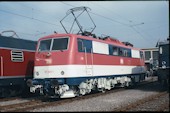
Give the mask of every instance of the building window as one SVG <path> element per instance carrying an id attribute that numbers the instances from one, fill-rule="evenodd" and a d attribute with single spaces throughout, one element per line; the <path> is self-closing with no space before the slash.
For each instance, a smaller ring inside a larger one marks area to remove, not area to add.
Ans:
<path id="1" fill-rule="evenodd" d="M 145 51 L 145 60 L 149 60 L 151 57 L 151 52 L 149 51 Z"/>
<path id="2" fill-rule="evenodd" d="M 153 53 L 153 60 L 158 60 L 158 51 L 152 51 Z"/>

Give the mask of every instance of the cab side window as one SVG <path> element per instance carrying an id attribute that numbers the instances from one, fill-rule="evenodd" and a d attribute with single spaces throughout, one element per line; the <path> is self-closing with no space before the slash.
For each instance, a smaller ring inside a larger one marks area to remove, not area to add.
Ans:
<path id="1" fill-rule="evenodd" d="M 79 37 L 77 41 L 78 45 L 78 51 L 81 52 L 85 52 L 86 50 L 87 53 L 91 53 L 92 45 L 92 41 L 91 40 L 81 39 Z"/>
<path id="2" fill-rule="evenodd" d="M 82 39 L 78 39 L 78 50 L 79 52 L 83 52 L 84 50 L 84 45 Z"/>

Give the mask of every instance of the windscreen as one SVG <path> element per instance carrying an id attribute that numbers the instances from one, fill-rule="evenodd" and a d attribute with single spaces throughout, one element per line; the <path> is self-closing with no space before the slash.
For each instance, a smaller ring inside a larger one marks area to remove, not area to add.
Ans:
<path id="1" fill-rule="evenodd" d="M 68 42 L 68 38 L 62 38 L 58 39 L 54 39 L 53 42 L 52 50 L 66 50 L 67 48 Z"/>
<path id="2" fill-rule="evenodd" d="M 40 43 L 38 51 L 50 51 L 50 48 L 52 39 L 47 39 L 49 40 L 41 40 Z"/>
<path id="3" fill-rule="evenodd" d="M 68 45 L 68 38 L 52 38 L 54 39 L 42 40 L 40 42 L 38 51 L 47 51 L 62 50 L 66 50 Z M 52 49 L 51 47 L 52 45 Z"/>

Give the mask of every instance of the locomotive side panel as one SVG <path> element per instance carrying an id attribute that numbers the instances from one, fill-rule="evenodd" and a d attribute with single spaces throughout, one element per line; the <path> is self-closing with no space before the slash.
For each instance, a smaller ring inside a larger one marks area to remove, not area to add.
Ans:
<path id="1" fill-rule="evenodd" d="M 91 40 L 87 40 L 78 38 L 77 41 L 78 48 L 77 51 L 78 51 L 76 56 L 77 60 L 77 63 L 85 67 L 83 68 L 91 67 L 93 72 L 93 76 L 104 75 L 121 75 L 126 74 L 126 75 L 130 74 L 141 73 L 145 73 L 144 62 L 145 61 L 141 58 L 140 57 L 140 51 L 121 47 L 122 46 L 115 46 L 104 43 L 99 42 Z M 118 51 L 117 55 L 113 54 L 113 47 L 117 47 Z M 84 75 L 85 75 L 86 68 L 85 70 L 84 68 Z M 84 46 L 84 50 L 82 49 L 83 47 L 81 46 Z M 120 51 L 120 48 L 122 50 Z M 130 54 L 133 53 L 132 55 Z M 132 71 L 133 68 L 133 73 Z M 88 76 L 87 74 L 86 76 Z M 140 70 L 142 71 L 139 71 Z"/>
<path id="2" fill-rule="evenodd" d="M 22 39 L 18 39 L 11 37 L 0 36 L 0 77 L 0 97 L 3 97 L 14 96 L 19 93 L 23 92 L 26 88 L 26 80 L 33 77 L 33 68 L 34 64 L 35 50 L 36 42 L 34 41 L 26 40 Z"/>
<path id="3" fill-rule="evenodd" d="M 30 76 L 32 76 L 33 68 L 34 58 L 35 54 L 34 54 L 35 52 L 24 51 L 20 50 L 12 49 L 14 50 L 8 49 L 1 49 L 1 57 L 3 60 L 3 75 L 0 76 L 7 77 L 12 77 L 16 76 L 21 77 L 25 77 L 25 75 Z M 19 54 L 18 55 L 18 56 L 15 55 Z M 16 53 L 17 52 L 19 53 Z"/>

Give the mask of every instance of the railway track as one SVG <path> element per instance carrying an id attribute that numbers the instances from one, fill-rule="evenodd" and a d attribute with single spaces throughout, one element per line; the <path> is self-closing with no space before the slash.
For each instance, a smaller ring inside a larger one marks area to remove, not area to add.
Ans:
<path id="1" fill-rule="evenodd" d="M 1 97 L 0 102 L 10 101 L 15 100 L 20 98 L 18 97 L 12 97 L 8 98 L 2 98 Z"/>
<path id="2" fill-rule="evenodd" d="M 34 99 L 29 100 L 31 101 L 16 104 L 0 106 L 0 111 L 3 112 L 27 112 L 31 110 L 45 107 L 52 106 L 62 105 L 63 104 L 75 101 L 79 101 L 85 99 L 94 98 L 92 97 L 102 96 L 112 93 L 123 91 L 126 89 L 124 88 L 116 88 L 109 91 L 106 91 L 106 93 L 97 92 L 88 94 L 88 95 L 72 98 L 64 99 L 47 99 L 49 98 L 43 99 L 42 98 L 36 99 L 38 98 Z M 155 82 L 156 80 L 151 79 L 151 80 L 146 81 L 142 82 L 136 86 L 134 87 L 139 87 L 147 84 L 151 84 Z"/>
<path id="3" fill-rule="evenodd" d="M 85 99 L 92 98 L 97 96 L 101 96 L 107 94 L 116 92 L 125 90 L 122 88 L 120 88 L 118 89 L 107 91 L 107 93 L 103 93 L 99 92 L 90 94 L 83 96 L 73 98 L 63 99 L 51 99 L 47 100 L 49 99 L 32 100 L 28 102 L 21 103 L 15 104 L 10 105 L 0 106 L 0 111 L 3 112 L 24 112 L 24 111 L 26 112 L 33 109 L 41 108 L 51 106 L 55 106 L 60 105 L 74 101 L 77 101 Z"/>
<path id="4" fill-rule="evenodd" d="M 154 101 L 156 99 L 161 98 L 159 97 L 164 96 L 168 93 L 165 91 L 163 92 L 161 92 L 157 94 L 151 95 L 148 97 L 138 100 L 137 101 L 126 106 L 121 106 L 118 108 L 114 109 L 114 111 L 123 112 L 121 111 L 125 112 L 130 111 L 132 110 L 133 112 L 133 109 L 137 108 L 135 107 L 139 107 L 139 106 L 148 102 Z M 166 103 L 159 106 L 160 107 L 155 108 L 155 111 L 163 111 L 165 108 L 166 110 L 169 105 L 170 104 Z"/>

